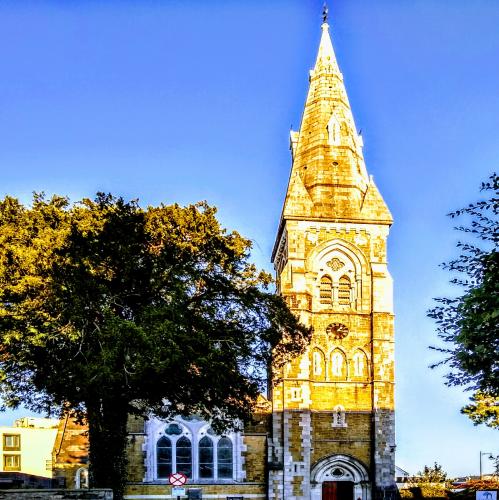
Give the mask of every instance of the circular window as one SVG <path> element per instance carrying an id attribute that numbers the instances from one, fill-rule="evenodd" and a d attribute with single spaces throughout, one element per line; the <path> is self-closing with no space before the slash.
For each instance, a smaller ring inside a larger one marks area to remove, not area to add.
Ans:
<path id="1" fill-rule="evenodd" d="M 181 426 L 175 423 L 171 423 L 167 428 L 166 427 L 165 434 L 170 435 L 178 435 L 182 434 L 183 431 Z"/>
<path id="2" fill-rule="evenodd" d="M 342 477 L 344 475 L 344 471 L 343 470 L 339 468 L 335 468 L 332 472 L 332 475 L 336 477 Z"/>

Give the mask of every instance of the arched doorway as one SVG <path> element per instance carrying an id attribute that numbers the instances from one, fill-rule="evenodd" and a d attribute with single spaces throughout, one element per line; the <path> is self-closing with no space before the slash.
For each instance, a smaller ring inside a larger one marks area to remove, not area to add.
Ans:
<path id="1" fill-rule="evenodd" d="M 341 455 L 331 455 L 320 460 L 312 467 L 311 476 L 311 500 L 371 500 L 371 490 L 367 468 L 358 460 L 348 455 Z"/>

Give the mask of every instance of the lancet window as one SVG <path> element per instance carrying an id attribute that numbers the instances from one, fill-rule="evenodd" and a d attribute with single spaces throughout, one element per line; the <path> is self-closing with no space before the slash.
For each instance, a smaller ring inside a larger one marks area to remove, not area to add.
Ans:
<path id="1" fill-rule="evenodd" d="M 214 474 L 214 451 L 213 442 L 208 436 L 204 436 L 199 442 L 199 446 L 198 450 L 199 454 L 199 478 L 213 478 Z"/>
<path id="2" fill-rule="evenodd" d="M 346 362 L 344 354 L 340 350 L 336 349 L 331 356 L 331 370 L 333 378 L 346 379 Z"/>
<path id="3" fill-rule="evenodd" d="M 353 376 L 361 378 L 367 378 L 367 358 L 364 352 L 359 350 L 354 353 L 352 358 L 353 370 Z"/>
<path id="4" fill-rule="evenodd" d="M 314 349 L 312 359 L 313 357 L 313 375 L 315 379 L 324 380 L 326 372 L 325 359 L 324 354 L 318 349 Z"/>
<path id="5" fill-rule="evenodd" d="M 341 140 L 340 129 L 340 124 L 337 118 L 333 115 L 330 119 L 327 126 L 328 134 L 328 141 L 330 145 L 336 145 L 340 144 Z"/>
<path id="6" fill-rule="evenodd" d="M 339 280 L 338 295 L 338 302 L 340 306 L 350 306 L 351 298 L 351 282 L 348 276 L 343 275 Z"/>
<path id="7" fill-rule="evenodd" d="M 320 287 L 320 300 L 321 304 L 326 305 L 332 305 L 332 279 L 326 275 L 321 278 Z"/>
<path id="8" fill-rule="evenodd" d="M 160 478 L 167 478 L 171 474 L 173 469 L 172 467 L 173 463 L 172 456 L 172 444 L 171 440 L 167 437 L 163 436 L 158 440 L 157 445 L 157 476 Z"/>
<path id="9" fill-rule="evenodd" d="M 233 447 L 232 442 L 228 437 L 223 437 L 218 441 L 217 448 L 217 463 L 218 465 L 217 470 L 219 479 L 228 479 L 232 478 L 233 474 Z"/>

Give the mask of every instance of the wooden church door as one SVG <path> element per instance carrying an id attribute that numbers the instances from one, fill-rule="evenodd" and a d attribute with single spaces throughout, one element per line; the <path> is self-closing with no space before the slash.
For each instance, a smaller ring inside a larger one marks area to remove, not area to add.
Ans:
<path id="1" fill-rule="evenodd" d="M 328 481 L 323 483 L 322 488 L 322 500 L 353 500 L 353 482 L 347 481 Z"/>

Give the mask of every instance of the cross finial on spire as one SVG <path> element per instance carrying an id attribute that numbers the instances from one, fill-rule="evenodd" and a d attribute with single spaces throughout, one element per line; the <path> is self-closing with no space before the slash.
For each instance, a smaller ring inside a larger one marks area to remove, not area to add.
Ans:
<path id="1" fill-rule="evenodd" d="M 323 23 L 327 23 L 328 19 L 328 7 L 326 2 L 324 2 L 323 7 L 322 18 L 323 16 Z"/>

